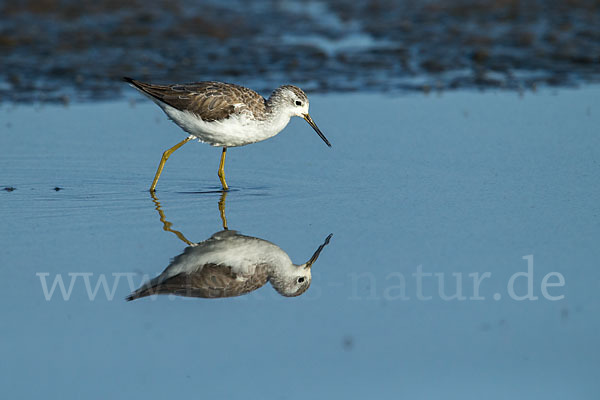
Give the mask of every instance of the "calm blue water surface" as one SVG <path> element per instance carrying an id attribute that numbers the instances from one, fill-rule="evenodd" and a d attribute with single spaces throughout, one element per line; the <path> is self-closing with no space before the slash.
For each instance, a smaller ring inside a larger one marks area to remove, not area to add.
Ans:
<path id="1" fill-rule="evenodd" d="M 311 115 L 334 146 L 329 150 L 302 119 L 295 119 L 281 135 L 260 144 L 229 150 L 226 171 L 231 190 L 225 201 L 229 228 L 276 243 L 297 263 L 305 262 L 330 231 L 335 235 L 313 269 L 313 285 L 303 297 L 282 298 L 268 285 L 245 297 L 214 300 L 160 296 L 127 303 L 123 298 L 149 276 L 158 274 L 187 246 L 164 227 L 148 190 L 162 152 L 185 137 L 151 102 L 122 102 L 59 106 L 1 106 L 0 111 L 0 188 L 13 187 L 17 190 L 0 192 L 2 274 L 0 342 L 0 383 L 6 398 L 104 399 L 109 398 L 346 398 L 481 398 L 594 399 L 599 394 L 600 261 L 600 135 L 600 87 L 524 94 L 460 92 L 398 97 L 356 94 L 311 96 Z M 190 240 L 198 243 L 221 229 L 217 169 L 221 150 L 191 142 L 172 155 L 158 184 L 157 198 L 168 222 Z M 43 282 L 50 288 L 55 279 L 62 279 L 70 295 L 44 293 Z M 107 279 L 107 288 L 90 295 L 101 277 Z M 474 293 L 473 279 L 487 274 L 478 291 Z"/>

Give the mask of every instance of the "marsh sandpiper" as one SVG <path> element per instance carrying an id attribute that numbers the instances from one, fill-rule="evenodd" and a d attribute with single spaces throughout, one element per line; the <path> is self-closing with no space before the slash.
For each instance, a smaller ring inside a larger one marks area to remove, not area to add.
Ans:
<path id="1" fill-rule="evenodd" d="M 165 163 L 172 153 L 190 140 L 195 139 L 217 147 L 223 147 L 218 173 L 223 190 L 229 189 L 225 179 L 224 167 L 227 148 L 237 147 L 265 140 L 276 135 L 284 129 L 294 115 L 304 118 L 330 148 L 330 143 L 317 126 L 309 115 L 309 102 L 305 93 L 298 87 L 291 85 L 280 86 L 266 99 L 253 90 L 233 84 L 209 81 L 186 84 L 161 85 L 145 83 L 125 77 L 125 81 L 151 99 L 166 113 L 169 118 L 189 134 L 187 138 L 164 152 L 150 190 L 154 192 Z"/>

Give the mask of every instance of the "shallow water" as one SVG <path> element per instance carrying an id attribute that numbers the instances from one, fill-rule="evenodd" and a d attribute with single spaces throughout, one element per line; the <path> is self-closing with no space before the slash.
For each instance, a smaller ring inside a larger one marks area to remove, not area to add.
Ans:
<path id="1" fill-rule="evenodd" d="M 165 230 L 148 189 L 161 153 L 185 136 L 153 104 L 120 102 L 62 106 L 3 106 L 0 110 L 1 126 L 0 188 L 0 203 L 3 276 L 0 381 L 7 397 L 116 398 L 191 396 L 237 398 L 362 398 L 372 395 L 417 398 L 509 398 L 593 398 L 598 392 L 599 269 L 600 191 L 598 186 L 600 137 L 599 86 L 577 90 L 541 91 L 535 94 L 453 92 L 439 96 L 311 95 L 311 115 L 334 146 L 329 150 L 303 121 L 295 119 L 283 133 L 266 142 L 229 151 L 226 172 L 232 190 L 224 202 L 229 228 L 276 243 L 297 263 L 306 261 L 330 231 L 335 235 L 313 268 L 313 284 L 302 297 L 282 298 L 268 285 L 245 297 L 215 300 L 160 296 L 128 303 L 123 299 L 143 281 L 161 272 L 187 245 Z M 202 241 L 222 228 L 218 205 L 221 195 L 216 174 L 220 151 L 203 144 L 189 143 L 172 155 L 158 184 L 157 197 L 166 220 L 192 242 Z M 58 286 L 47 301 L 42 282 L 50 287 L 58 275 L 74 288 L 66 301 Z M 528 292 L 527 277 L 516 278 L 512 295 L 508 287 L 512 275 L 526 271 L 532 261 L 532 300 L 515 300 Z M 101 287 L 92 301 L 85 282 L 93 289 L 102 275 L 108 281 L 108 296 Z M 443 298 L 458 291 L 455 274 L 460 274 L 463 300 Z M 489 274 L 474 294 L 472 273 Z M 418 272 L 443 274 L 422 277 L 422 288 L 417 281 Z M 540 289 L 548 273 L 547 283 L 565 284 Z"/>

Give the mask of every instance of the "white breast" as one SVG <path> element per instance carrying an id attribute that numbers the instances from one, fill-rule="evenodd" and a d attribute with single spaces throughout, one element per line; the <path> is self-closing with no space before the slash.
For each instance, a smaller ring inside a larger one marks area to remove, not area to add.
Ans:
<path id="1" fill-rule="evenodd" d="M 203 120 L 197 115 L 188 111 L 181 111 L 167 105 L 158 103 L 170 119 L 191 135 L 203 142 L 211 144 L 212 146 L 227 147 L 237 147 L 253 143 L 267 139 L 279 133 L 289 123 L 290 117 L 283 115 L 278 115 L 277 117 L 263 121 L 254 119 L 249 113 L 234 114 L 228 118 L 218 121 L 207 122 Z"/>
<path id="2" fill-rule="evenodd" d="M 230 266 L 235 274 L 250 275 L 254 274 L 256 265 L 263 263 L 275 266 L 280 265 L 292 265 L 291 259 L 282 249 L 270 242 L 257 238 L 241 235 L 234 231 L 218 232 L 207 240 L 194 247 L 188 247 L 183 254 L 175 258 L 162 275 L 166 278 L 182 273 L 190 273 L 198 271 L 203 265 L 212 264 Z"/>

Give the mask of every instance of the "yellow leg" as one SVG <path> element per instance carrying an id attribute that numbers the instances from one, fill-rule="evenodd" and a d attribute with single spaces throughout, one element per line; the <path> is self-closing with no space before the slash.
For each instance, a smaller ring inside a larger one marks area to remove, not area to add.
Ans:
<path id="1" fill-rule="evenodd" d="M 160 220 L 163 224 L 163 230 L 168 231 L 173 233 L 181 240 L 185 243 L 190 246 L 196 246 L 196 244 L 190 241 L 179 231 L 171 229 L 172 223 L 166 220 L 166 218 L 159 201 L 154 192 L 150 193 L 156 209 L 158 211 Z"/>
<path id="2" fill-rule="evenodd" d="M 223 148 L 218 174 L 220 180 L 223 188 L 226 192 L 229 188 L 225 180 L 225 175 L 224 168 L 227 149 L 228 148 L 224 147 Z"/>
<path id="3" fill-rule="evenodd" d="M 166 162 L 170 155 L 179 148 L 192 139 L 192 136 L 190 136 L 168 150 L 166 150 L 163 154 L 160 162 L 154 179 L 149 192 L 154 192 L 158 181 L 163 169 Z"/>
<path id="4" fill-rule="evenodd" d="M 223 228 L 224 230 L 228 230 L 227 219 L 226 220 L 225 209 L 225 201 L 227 196 L 227 192 L 223 191 L 221 195 L 221 197 L 218 203 L 219 210 L 222 221 Z"/>

